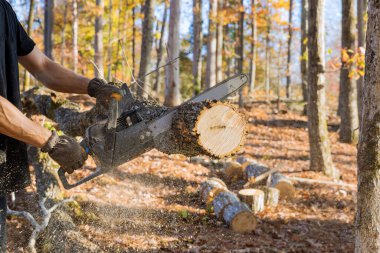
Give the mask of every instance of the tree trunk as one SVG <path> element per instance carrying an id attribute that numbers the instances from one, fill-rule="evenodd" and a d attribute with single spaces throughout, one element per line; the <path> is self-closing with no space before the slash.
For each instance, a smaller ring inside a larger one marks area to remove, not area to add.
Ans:
<path id="1" fill-rule="evenodd" d="M 136 13 L 135 15 L 136 10 L 134 6 L 132 9 L 132 27 L 133 25 L 132 32 L 132 72 L 133 76 L 135 76 L 136 70 L 136 44 L 135 46 L 136 38 L 136 27 L 135 23 L 136 19 Z"/>
<path id="2" fill-rule="evenodd" d="M 194 22 L 193 37 L 194 41 L 193 52 L 193 62 L 192 69 L 194 81 L 194 95 L 200 94 L 201 88 L 202 66 L 202 62 L 201 51 L 203 44 L 202 18 L 202 0 L 193 0 L 193 18 Z"/>
<path id="3" fill-rule="evenodd" d="M 67 22 L 68 4 L 66 0 L 63 1 L 64 9 L 63 18 L 63 22 L 61 30 L 61 50 L 60 48 L 61 56 L 60 61 L 61 65 L 64 65 L 65 55 L 66 38 L 65 34 Z M 73 16 L 74 14 L 74 8 L 73 10 Z"/>
<path id="4" fill-rule="evenodd" d="M 256 1 L 252 0 L 251 7 L 252 12 L 251 15 L 252 15 L 251 20 L 251 31 L 252 29 L 251 36 L 251 49 L 250 68 L 250 81 L 249 92 L 251 96 L 255 88 L 256 70 L 256 43 L 257 37 L 256 18 Z"/>
<path id="5" fill-rule="evenodd" d="M 304 112 L 305 116 L 307 114 L 308 92 L 308 54 L 307 50 L 308 30 L 308 1 L 310 0 L 302 0 L 301 15 L 301 60 L 300 64 L 301 70 L 301 80 L 303 101 L 305 104 L 304 108 Z"/>
<path id="6" fill-rule="evenodd" d="M 358 25 L 357 23 L 358 29 L 358 44 L 359 52 L 364 51 L 365 45 L 365 30 L 366 22 L 364 17 L 367 12 L 367 0 L 357 0 L 357 13 Z M 357 91 L 358 109 L 359 121 L 360 123 L 362 117 L 363 99 L 363 91 L 364 77 L 362 76 L 361 75 L 357 81 Z"/>
<path id="7" fill-rule="evenodd" d="M 104 78 L 103 54 L 103 24 L 104 4 L 104 0 L 96 0 L 96 4 L 97 8 L 99 8 L 100 12 L 96 15 L 95 20 L 95 40 L 94 45 L 95 53 L 94 57 L 95 69 L 95 76 L 97 77 Z"/>
<path id="8" fill-rule="evenodd" d="M 165 6 L 162 23 L 160 34 L 160 39 L 159 37 L 158 45 L 156 49 L 157 53 L 157 58 L 156 69 L 158 69 L 162 60 L 163 48 L 163 42 L 165 34 L 166 24 L 167 17 L 168 5 L 165 3 L 164 2 Z M 157 71 L 156 73 L 156 77 L 154 87 L 155 92 L 157 97 L 159 96 L 160 90 L 160 71 Z"/>
<path id="9" fill-rule="evenodd" d="M 30 37 L 32 34 L 34 19 L 34 12 L 35 2 L 34 0 L 30 0 L 29 11 L 28 19 L 28 23 L 27 32 Z M 29 89 L 30 85 L 30 74 L 25 68 L 24 73 L 24 78 L 23 91 L 25 91 Z"/>
<path id="10" fill-rule="evenodd" d="M 357 96 L 356 81 L 354 77 L 350 77 L 350 73 L 355 72 L 355 64 L 348 62 L 344 62 L 342 56 L 342 63 L 340 77 L 340 91 L 341 105 L 340 116 L 341 120 L 339 136 L 340 136 L 340 141 L 350 143 L 357 143 L 358 139 L 358 128 L 359 124 L 358 119 Z M 342 50 L 346 51 L 349 57 L 351 58 L 355 55 L 356 40 L 355 33 L 354 0 L 342 0 Z"/>
<path id="11" fill-rule="evenodd" d="M 111 0 L 109 0 L 108 12 L 109 17 L 108 22 L 108 46 L 107 44 L 108 49 L 107 56 L 108 54 L 107 65 L 107 79 L 108 81 L 112 81 L 112 69 L 113 63 L 112 59 L 113 59 L 112 55 L 113 43 L 112 29 L 113 23 L 113 1 Z"/>
<path id="12" fill-rule="evenodd" d="M 205 84 L 207 89 L 208 88 L 214 86 L 216 83 L 216 51 L 217 47 L 216 30 L 216 26 L 217 10 L 218 0 L 210 0 L 209 26 L 208 31 L 207 57 L 206 74 L 206 79 Z"/>
<path id="13" fill-rule="evenodd" d="M 264 77 L 266 96 L 267 100 L 269 100 L 270 92 L 270 46 L 270 38 L 271 26 L 270 13 L 269 4 L 267 0 L 267 7 L 266 5 L 267 13 L 268 13 L 267 16 L 266 20 L 267 24 L 267 28 L 265 36 L 266 36 L 265 41 L 265 72 Z"/>
<path id="14" fill-rule="evenodd" d="M 77 0 L 73 0 L 72 4 L 73 6 L 73 29 L 72 42 L 73 46 L 72 50 L 73 56 L 73 68 L 74 72 L 77 72 L 78 70 L 78 29 L 79 31 L 78 24 L 78 13 Z"/>
<path id="15" fill-rule="evenodd" d="M 223 73 L 222 69 L 223 59 L 223 18 L 218 15 L 216 27 L 217 44 L 216 51 L 216 83 L 220 83 L 223 79 Z M 223 8 L 223 0 L 218 0 L 218 4 L 217 2 L 218 8 L 218 13 L 220 13 Z"/>
<path id="16" fill-rule="evenodd" d="M 238 71 L 239 73 L 243 73 L 244 55 L 244 15 L 245 13 L 244 8 L 244 4 L 243 0 L 241 0 L 241 4 L 242 10 L 240 14 L 239 26 L 238 35 L 239 42 L 238 43 L 238 53 L 239 57 L 238 66 Z M 239 107 L 242 108 L 243 108 L 244 104 L 243 97 L 243 91 L 242 87 L 239 91 Z"/>
<path id="17" fill-rule="evenodd" d="M 142 34 L 141 51 L 140 65 L 138 79 L 138 83 L 139 85 L 137 91 L 138 96 L 143 97 L 147 97 L 147 93 L 149 93 L 148 86 L 145 82 L 146 81 L 145 74 L 147 73 L 149 65 L 151 61 L 151 54 L 153 42 L 153 30 L 154 14 L 155 0 L 146 0 L 144 7 L 144 17 Z"/>
<path id="18" fill-rule="evenodd" d="M 291 48 L 291 44 L 293 32 L 292 19 L 293 13 L 292 15 L 293 5 L 293 0 L 290 0 L 289 5 L 289 10 L 288 33 L 288 48 L 287 61 L 286 80 L 286 97 L 289 98 L 291 97 L 291 53 L 292 55 Z"/>
<path id="19" fill-rule="evenodd" d="M 356 241 L 355 252 L 359 253 L 374 252 L 380 252 L 380 235 L 379 231 L 380 223 L 380 181 L 379 176 L 380 168 L 380 50 L 380 1 L 376 0 L 370 0 L 368 6 L 368 17 L 366 53 L 366 57 L 363 100 L 363 115 L 360 132 L 357 160 L 358 168 L 358 193 L 357 198 L 356 227 Z"/>
<path id="20" fill-rule="evenodd" d="M 45 55 L 51 59 L 53 59 L 53 52 L 52 54 L 53 48 L 53 38 L 54 18 L 54 0 L 45 0 L 45 13 L 44 26 L 45 24 L 44 31 L 44 51 Z"/>
<path id="21" fill-rule="evenodd" d="M 324 75 L 325 71 L 324 20 L 323 7 L 324 9 L 324 0 L 309 0 L 309 36 L 308 43 L 309 77 L 308 76 L 309 84 L 308 117 L 308 121 L 310 152 L 310 169 L 316 171 L 322 171 L 327 175 L 334 178 L 339 178 L 339 172 L 334 168 L 331 155 L 330 144 L 327 127 L 326 104 L 326 84 Z"/>
<path id="22" fill-rule="evenodd" d="M 181 0 L 170 0 L 170 14 L 169 27 L 168 50 L 168 55 L 169 59 L 174 59 L 179 57 L 180 49 L 180 40 L 179 36 L 180 22 L 180 13 Z M 180 84 L 179 73 L 179 60 L 166 67 L 166 77 L 165 100 L 164 105 L 169 106 L 178 106 L 181 102 Z"/>

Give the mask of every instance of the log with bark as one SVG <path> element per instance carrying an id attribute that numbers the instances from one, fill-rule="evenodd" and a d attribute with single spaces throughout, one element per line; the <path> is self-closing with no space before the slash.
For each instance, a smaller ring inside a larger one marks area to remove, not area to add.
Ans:
<path id="1" fill-rule="evenodd" d="M 229 162 L 224 165 L 224 169 L 223 171 L 226 179 L 227 179 L 230 181 L 235 181 L 244 179 L 244 173 L 242 165 L 240 163 L 231 161 L 233 162 Z"/>
<path id="2" fill-rule="evenodd" d="M 264 191 L 257 189 L 241 189 L 238 194 L 241 200 L 249 206 L 251 206 L 252 212 L 255 213 L 259 212 L 264 210 L 265 198 L 265 196 Z"/>
<path id="3" fill-rule="evenodd" d="M 278 172 L 270 173 L 272 171 L 264 165 L 254 162 L 246 162 L 241 166 L 243 166 L 245 177 L 248 182 L 256 183 L 254 182 L 260 183 L 256 179 L 260 177 L 261 175 L 265 174 L 271 177 L 270 181 L 268 186 L 276 188 L 280 191 L 280 199 L 293 199 L 295 194 L 295 188 L 293 184 L 287 177 L 282 174 Z"/>
<path id="4" fill-rule="evenodd" d="M 230 225 L 231 229 L 237 232 L 243 233 L 250 232 L 254 230 L 257 224 L 256 219 L 248 206 L 240 201 L 238 197 L 233 193 L 229 191 L 224 183 L 220 179 L 216 178 L 212 178 L 204 182 L 203 182 L 200 188 L 200 196 L 203 202 L 205 202 L 208 209 L 212 205 L 214 212 L 217 217 L 221 219 L 229 225 Z"/>

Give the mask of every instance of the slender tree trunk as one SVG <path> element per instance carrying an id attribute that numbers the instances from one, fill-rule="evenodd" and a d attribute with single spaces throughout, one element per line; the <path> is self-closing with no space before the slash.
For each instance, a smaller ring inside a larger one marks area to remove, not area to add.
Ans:
<path id="1" fill-rule="evenodd" d="M 61 61 L 60 61 L 62 66 L 64 64 L 65 56 L 65 50 L 66 38 L 65 33 L 67 22 L 67 21 L 68 4 L 66 0 L 63 1 L 64 8 L 63 19 L 63 23 L 61 31 Z M 74 9 L 73 11 L 73 16 L 74 14 Z M 73 4 L 74 6 L 74 3 Z"/>
<path id="2" fill-rule="evenodd" d="M 358 29 L 358 44 L 359 52 L 364 51 L 365 45 L 365 25 L 366 27 L 364 16 L 367 11 L 367 0 L 357 0 L 357 13 L 358 25 L 357 23 Z M 357 92 L 358 108 L 359 122 L 361 119 L 362 115 L 363 93 L 363 89 L 364 77 L 362 76 L 361 75 L 357 81 Z"/>
<path id="3" fill-rule="evenodd" d="M 305 104 L 304 109 L 304 113 L 306 116 L 307 112 L 308 92 L 308 59 L 307 55 L 308 55 L 307 49 L 308 31 L 308 0 L 302 0 L 301 15 L 301 60 L 300 64 L 301 70 L 301 81 L 302 89 L 303 101 Z"/>
<path id="4" fill-rule="evenodd" d="M 251 4 L 251 8 L 252 12 L 251 27 L 252 32 L 251 33 L 251 50 L 250 69 L 250 81 L 249 92 L 251 96 L 255 88 L 256 70 L 256 45 L 257 37 L 256 18 L 256 1 L 252 0 Z"/>
<path id="5" fill-rule="evenodd" d="M 366 44 L 365 77 L 363 89 L 363 117 L 361 122 L 360 137 L 358 148 L 357 162 L 358 166 L 358 189 L 357 200 L 356 223 L 356 240 L 355 253 L 380 252 L 380 235 L 379 231 L 380 223 L 380 180 L 379 176 L 380 170 L 380 50 L 380 1 L 376 0 L 369 0 L 368 8 L 368 20 Z"/>
<path id="6" fill-rule="evenodd" d="M 104 4 L 104 0 L 96 0 L 96 6 L 100 9 L 100 13 L 96 15 L 95 22 L 95 44 L 94 42 L 95 53 L 94 62 L 96 66 L 95 69 L 95 76 L 98 77 L 104 78 L 104 74 L 103 55 L 103 24 Z"/>
<path id="7" fill-rule="evenodd" d="M 139 73 L 138 77 L 138 81 L 139 85 L 137 94 L 141 97 L 147 96 L 149 86 L 145 82 L 145 75 L 147 72 L 149 65 L 151 61 L 151 54 L 153 42 L 153 28 L 154 12 L 155 0 L 146 0 L 144 8 L 144 17 L 142 34 L 141 55 Z"/>
<path id="8" fill-rule="evenodd" d="M 117 10 L 117 25 L 118 23 L 117 30 L 117 44 L 116 57 L 116 61 L 114 69 L 114 77 L 117 77 L 119 65 L 120 65 L 120 60 L 119 55 L 120 49 L 120 45 L 123 45 L 124 41 L 124 37 L 121 36 L 121 32 L 122 16 L 123 5 L 123 1 L 119 0 L 119 6 Z M 123 78 L 120 80 L 124 80 Z"/>
<path id="9" fill-rule="evenodd" d="M 293 5 L 293 0 L 290 0 L 289 5 L 289 10 L 288 33 L 288 48 L 287 61 L 286 80 L 286 97 L 289 98 L 291 97 L 291 53 L 292 55 L 291 48 L 291 44 L 293 32 L 292 19 L 293 13 L 292 15 Z"/>
<path id="10" fill-rule="evenodd" d="M 280 109 L 281 93 L 281 61 L 282 47 L 283 45 L 280 41 L 279 46 L 279 51 L 277 57 L 277 111 L 281 110 Z"/>
<path id="11" fill-rule="evenodd" d="M 34 12 L 35 2 L 36 1 L 32 0 L 30 2 L 29 8 L 28 23 L 27 32 L 30 37 L 32 34 L 34 19 Z M 29 89 L 30 85 L 30 74 L 25 68 L 24 73 L 24 78 L 23 91 L 25 91 Z"/>
<path id="12" fill-rule="evenodd" d="M 113 40 L 112 35 L 113 17 L 113 1 L 111 0 L 109 0 L 109 4 L 108 9 L 109 13 L 108 26 L 108 50 L 107 55 L 108 53 L 107 66 L 107 80 L 111 81 L 112 79 L 112 54 Z"/>
<path id="13" fill-rule="evenodd" d="M 239 73 L 243 73 L 244 53 L 244 16 L 245 12 L 243 7 L 242 10 L 240 14 L 239 24 L 238 33 L 238 40 L 239 38 L 238 45 L 238 53 L 239 57 L 238 64 L 238 71 Z M 239 91 L 239 106 L 241 109 L 244 105 L 243 96 L 243 91 L 241 88 Z M 244 7 L 244 3 L 243 0 L 241 0 L 241 6 Z"/>
<path id="14" fill-rule="evenodd" d="M 181 0 L 170 0 L 170 12 L 169 27 L 168 50 L 168 55 L 169 59 L 173 59 L 179 57 L 180 49 L 179 28 L 180 30 L 180 16 Z M 180 84 L 179 75 L 179 61 L 175 61 L 166 68 L 166 80 L 165 99 L 164 106 L 178 106 L 181 102 Z"/>
<path id="15" fill-rule="evenodd" d="M 223 18 L 218 15 L 216 27 L 217 33 L 217 39 L 216 58 L 216 83 L 221 82 L 223 79 L 223 73 L 222 69 L 223 59 Z M 223 0 L 218 0 L 218 14 L 223 8 Z"/>
<path id="16" fill-rule="evenodd" d="M 216 83 L 216 51 L 217 47 L 216 30 L 216 24 L 217 10 L 218 0 L 210 0 L 209 26 L 208 36 L 207 53 L 206 77 L 205 83 L 207 88 L 214 86 Z"/>
<path id="17" fill-rule="evenodd" d="M 44 31 L 44 51 L 45 55 L 51 59 L 53 59 L 53 53 L 52 55 L 53 45 L 53 37 L 54 17 L 54 0 L 45 0 L 45 15 L 44 26 L 45 24 Z"/>
<path id="18" fill-rule="evenodd" d="M 309 0 L 309 36 L 308 43 L 309 65 L 309 87 L 308 120 L 310 151 L 310 169 L 316 171 L 322 171 L 327 175 L 334 178 L 339 178 L 338 171 L 334 168 L 331 155 L 330 144 L 327 127 L 326 104 L 326 83 L 324 74 L 325 70 L 324 22 L 324 15 L 323 11 L 324 5 L 324 0 Z"/>
<path id="19" fill-rule="evenodd" d="M 132 32 L 132 68 L 133 76 L 135 76 L 136 72 L 136 48 L 135 44 L 136 38 L 136 28 L 135 24 L 136 18 L 136 10 L 134 6 L 132 9 L 132 27 L 133 25 Z"/>
<path id="20" fill-rule="evenodd" d="M 270 38 L 271 26 L 270 13 L 269 4 L 267 0 L 267 8 L 266 6 L 267 12 L 267 19 L 266 17 L 267 26 L 265 44 L 265 76 L 264 80 L 265 82 L 265 86 L 266 96 L 267 100 L 269 100 L 270 92 L 270 56 L 269 52 L 270 48 Z"/>
<path id="21" fill-rule="evenodd" d="M 358 117 L 356 81 L 354 78 L 350 78 L 350 73 L 355 72 L 355 66 L 351 63 L 342 61 L 341 74 L 340 72 L 341 91 L 340 89 L 342 104 L 340 113 L 341 121 L 339 134 L 341 142 L 353 143 L 357 143 L 358 139 L 358 125 L 359 127 Z M 355 44 L 356 40 L 355 33 L 354 0 L 342 0 L 342 49 L 346 51 L 350 58 L 353 57 L 355 50 Z"/>
<path id="22" fill-rule="evenodd" d="M 78 29 L 79 31 L 78 24 L 78 11 L 77 0 L 73 0 L 72 4 L 73 12 L 73 29 L 72 42 L 73 46 L 72 50 L 73 58 L 73 68 L 74 72 L 77 72 L 78 70 Z"/>
<path id="23" fill-rule="evenodd" d="M 192 70 L 194 79 L 194 95 L 196 95 L 200 93 L 201 87 L 202 65 L 201 52 L 203 42 L 202 21 L 202 0 L 193 0 L 193 18 L 194 22 L 193 37 L 194 38 L 193 55 L 194 59 L 193 60 Z"/>
<path id="24" fill-rule="evenodd" d="M 165 4 L 164 2 L 165 6 L 162 23 L 160 34 L 160 37 L 158 42 L 157 51 L 157 58 L 156 69 L 158 69 L 162 60 L 163 48 L 163 40 L 164 40 L 166 24 L 168 7 L 166 3 Z M 154 89 L 157 97 L 159 95 L 160 89 L 159 80 L 160 82 L 160 71 L 157 71 L 156 74 L 156 78 L 155 80 Z"/>

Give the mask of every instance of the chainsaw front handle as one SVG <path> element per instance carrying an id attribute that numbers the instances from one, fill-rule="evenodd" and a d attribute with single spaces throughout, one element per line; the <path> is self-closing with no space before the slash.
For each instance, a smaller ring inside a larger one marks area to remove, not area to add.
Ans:
<path id="1" fill-rule="evenodd" d="M 102 170 L 101 168 L 97 167 L 96 171 L 91 174 L 88 176 L 83 178 L 76 182 L 72 184 L 69 183 L 65 174 L 65 170 L 64 170 L 61 168 L 59 168 L 58 173 L 58 175 L 61 181 L 64 188 L 68 190 L 78 186 L 91 180 L 105 173 L 107 171 Z"/>

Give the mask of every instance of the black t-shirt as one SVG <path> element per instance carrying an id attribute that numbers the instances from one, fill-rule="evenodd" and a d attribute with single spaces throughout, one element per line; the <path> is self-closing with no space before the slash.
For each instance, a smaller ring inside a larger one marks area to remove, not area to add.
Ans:
<path id="1" fill-rule="evenodd" d="M 33 50 L 35 43 L 29 37 L 19 22 L 15 13 L 9 3 L 4 0 L 0 0 L 0 95 L 8 100 L 21 110 L 18 65 L 18 56 L 24 56 L 28 54 Z M 25 144 L 16 140 L 0 134 L 0 192 L 10 192 L 19 190 L 27 186 L 30 182 L 30 177 L 28 169 L 27 153 Z"/>

